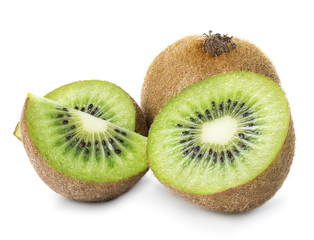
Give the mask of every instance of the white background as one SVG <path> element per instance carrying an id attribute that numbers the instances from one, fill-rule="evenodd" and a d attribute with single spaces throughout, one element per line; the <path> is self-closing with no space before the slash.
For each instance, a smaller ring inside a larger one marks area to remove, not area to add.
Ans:
<path id="1" fill-rule="evenodd" d="M 313 9 L 310 5 L 311 1 L 196 1 L 103 1 L 56 1 L 29 1 L 0 0 L 0 44 L 1 118 L 0 213 L 0 239 L 202 239 L 313 239 L 313 174 L 314 170 L 313 129 L 313 57 L 314 53 L 313 38 Z M 283 186 L 270 201 L 253 211 L 245 214 L 221 214 L 206 210 L 191 204 L 169 192 L 149 172 L 131 191 L 112 201 L 104 203 L 83 203 L 68 200 L 49 189 L 39 178 L 33 169 L 21 144 L 12 134 L 19 117 L 27 91 L 41 96 L 64 84 L 83 79 L 97 79 L 108 80 L 120 86 L 139 102 L 141 87 L 147 68 L 157 54 L 170 44 L 187 35 L 204 33 L 210 29 L 249 40 L 264 50 L 274 63 L 281 78 L 283 88 L 290 102 L 292 114 L 295 121 L 297 141 L 296 153 L 290 174 Z"/>

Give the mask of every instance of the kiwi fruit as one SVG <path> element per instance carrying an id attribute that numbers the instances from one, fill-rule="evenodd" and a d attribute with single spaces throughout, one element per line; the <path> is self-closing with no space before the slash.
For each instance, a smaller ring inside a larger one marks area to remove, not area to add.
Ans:
<path id="1" fill-rule="evenodd" d="M 120 126 L 136 132 L 144 136 L 147 136 L 148 132 L 146 121 L 141 110 L 135 101 L 122 89 L 116 85 L 107 81 L 95 80 L 81 80 L 64 85 L 48 93 L 43 97 L 59 102 L 64 106 L 81 110 L 91 114 L 95 113 L 94 116 L 107 120 Z M 13 134 L 21 141 L 20 130 L 20 124 L 18 123 Z M 102 112 L 97 113 L 98 109 L 102 109 Z M 92 105 L 94 109 L 90 109 Z"/>
<path id="2" fill-rule="evenodd" d="M 294 156 L 295 140 L 294 130 L 288 102 L 282 89 L 271 79 L 263 75 L 248 71 L 236 71 L 227 73 L 221 73 L 192 84 L 167 102 L 156 117 L 149 131 L 147 147 L 147 156 L 150 167 L 156 177 L 167 187 L 174 192 L 187 199 L 206 208 L 222 212 L 243 212 L 251 210 L 259 206 L 272 197 L 281 186 L 289 171 Z"/>
<path id="3" fill-rule="evenodd" d="M 46 184 L 57 193 L 74 200 L 85 201 L 106 201 L 114 198 L 129 190 L 148 170 L 148 165 L 146 159 L 146 137 L 139 134 L 147 135 L 147 128 L 143 119 L 139 120 L 137 116 L 142 116 L 132 99 L 120 88 L 113 84 L 103 81 L 94 80 L 90 81 L 81 81 L 66 85 L 48 94 L 49 98 L 41 98 L 29 93 L 25 102 L 17 132 L 20 136 L 26 151 L 37 173 Z M 50 99 L 59 99 L 56 102 Z"/>
<path id="4" fill-rule="evenodd" d="M 271 79 L 279 85 L 280 81 L 275 68 L 269 59 L 260 49 L 250 42 L 234 37 L 229 37 L 226 35 L 212 34 L 210 30 L 209 34 L 188 36 L 170 45 L 155 58 L 148 69 L 143 83 L 141 95 L 141 107 L 146 118 L 149 127 L 163 105 L 176 94 L 191 84 L 216 74 L 242 70 L 252 71 L 263 75 Z"/>

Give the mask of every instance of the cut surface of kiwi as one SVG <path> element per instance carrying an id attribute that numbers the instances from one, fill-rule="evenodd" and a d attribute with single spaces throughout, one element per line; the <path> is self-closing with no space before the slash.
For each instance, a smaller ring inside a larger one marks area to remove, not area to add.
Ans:
<path id="1" fill-rule="evenodd" d="M 72 108 L 89 114 L 101 119 L 103 119 L 127 129 L 138 132 L 143 135 L 147 135 L 147 129 L 145 121 L 139 108 L 132 98 L 130 98 L 126 92 L 114 84 L 106 81 L 96 80 L 84 80 L 71 83 L 60 87 L 45 95 L 45 98 L 53 100 L 66 107 Z M 14 132 L 15 136 L 20 140 L 20 126 L 18 124 Z"/>
<path id="2" fill-rule="evenodd" d="M 150 129 L 147 150 L 149 164 L 156 177 L 163 183 L 183 195 L 191 195 L 187 198 L 206 207 L 234 211 L 248 210 L 251 203 L 248 199 L 259 191 L 264 191 L 266 196 L 269 189 L 258 189 L 259 184 L 253 185 L 251 196 L 245 194 L 240 195 L 238 191 L 226 194 L 225 199 L 229 198 L 230 206 L 219 206 L 219 194 L 215 195 L 215 199 L 204 200 L 203 196 L 208 196 L 223 192 L 250 183 L 269 168 L 272 163 L 278 156 L 286 140 L 290 124 L 290 112 L 287 100 L 283 92 L 274 81 L 262 75 L 247 71 L 239 71 L 216 75 L 193 84 L 167 102 L 155 119 Z M 273 168 L 272 175 L 277 174 L 278 180 L 282 175 Z M 293 145 L 289 150 L 293 151 L 295 143 L 291 140 L 289 144 Z M 242 203 L 248 206 L 240 206 L 244 196 L 246 201 Z M 256 205 L 261 203 L 255 198 Z M 278 185 L 280 181 L 273 183 Z M 277 190 L 278 186 L 272 188 Z"/>
<path id="3" fill-rule="evenodd" d="M 74 108 L 67 107 L 57 102 L 29 94 L 25 118 L 26 126 L 31 139 L 41 155 L 51 167 L 65 175 L 80 180 L 96 182 L 105 182 L 118 181 L 132 176 L 138 174 L 147 168 L 146 155 L 146 138 L 136 133 L 105 120 L 102 118 L 107 118 L 116 117 L 119 113 L 119 109 L 114 110 L 118 113 L 110 115 L 109 108 L 104 111 L 106 104 L 100 102 L 95 99 L 89 99 L 89 102 L 94 103 L 94 106 L 88 105 L 84 111 L 75 108 L 81 102 L 73 101 Z M 130 129 L 134 122 L 129 123 L 125 122 L 123 125 L 129 125 Z M 105 106 L 96 111 L 97 106 Z M 103 113 L 103 117 L 96 117 Z M 117 119 L 117 122 L 123 122 Z"/>

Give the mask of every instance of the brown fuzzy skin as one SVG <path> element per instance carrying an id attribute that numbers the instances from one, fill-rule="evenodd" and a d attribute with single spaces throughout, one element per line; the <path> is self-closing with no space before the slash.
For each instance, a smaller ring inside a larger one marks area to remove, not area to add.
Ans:
<path id="1" fill-rule="evenodd" d="M 282 185 L 288 174 L 293 160 L 295 148 L 295 133 L 292 119 L 290 119 L 289 129 L 283 145 L 276 157 L 265 171 L 248 183 L 217 193 L 205 195 L 187 193 L 177 189 L 167 184 L 162 182 L 165 186 L 175 193 L 192 202 L 206 208 L 221 212 L 236 213 L 249 211 L 261 205 L 272 197 Z"/>
<path id="2" fill-rule="evenodd" d="M 273 65 L 269 59 L 260 49 L 250 42 L 236 38 L 232 38 L 233 42 L 238 46 L 233 50 L 226 54 L 224 53 L 216 57 L 211 55 L 207 52 L 203 52 L 202 47 L 206 38 L 204 35 L 195 35 L 193 36 L 188 36 L 176 42 L 169 46 L 156 57 L 148 69 L 143 83 L 141 95 L 141 107 L 147 120 L 148 127 L 150 127 L 155 117 L 166 102 L 175 95 L 191 84 L 216 74 L 240 70 L 249 70 L 266 76 L 272 79 L 280 86 L 280 81 L 277 73 Z"/>
<path id="3" fill-rule="evenodd" d="M 57 171 L 50 166 L 42 156 L 34 144 L 29 134 L 26 122 L 26 113 L 28 98 L 27 98 L 24 105 L 20 122 L 21 138 L 28 156 L 34 168 L 42 180 L 54 191 L 70 199 L 81 201 L 87 201 L 91 202 L 102 201 L 108 201 L 128 191 L 134 184 L 138 182 L 148 169 L 145 170 L 129 178 L 113 182 L 94 182 L 75 179 L 67 176 Z"/>

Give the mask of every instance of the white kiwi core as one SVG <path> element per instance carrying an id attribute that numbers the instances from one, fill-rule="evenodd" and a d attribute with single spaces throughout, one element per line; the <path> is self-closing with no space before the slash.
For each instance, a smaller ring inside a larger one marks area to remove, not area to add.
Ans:
<path id="1" fill-rule="evenodd" d="M 201 139 L 204 143 L 219 144 L 224 145 L 228 143 L 233 137 L 236 133 L 238 129 L 238 120 L 230 116 L 225 116 L 220 118 L 209 122 L 205 122 L 202 126 L 201 131 Z"/>
<path id="2" fill-rule="evenodd" d="M 105 132 L 108 126 L 107 122 L 99 118 L 97 118 L 91 115 L 84 112 L 81 112 L 77 111 L 77 113 L 81 122 L 82 128 L 91 133 L 96 132 Z"/>

